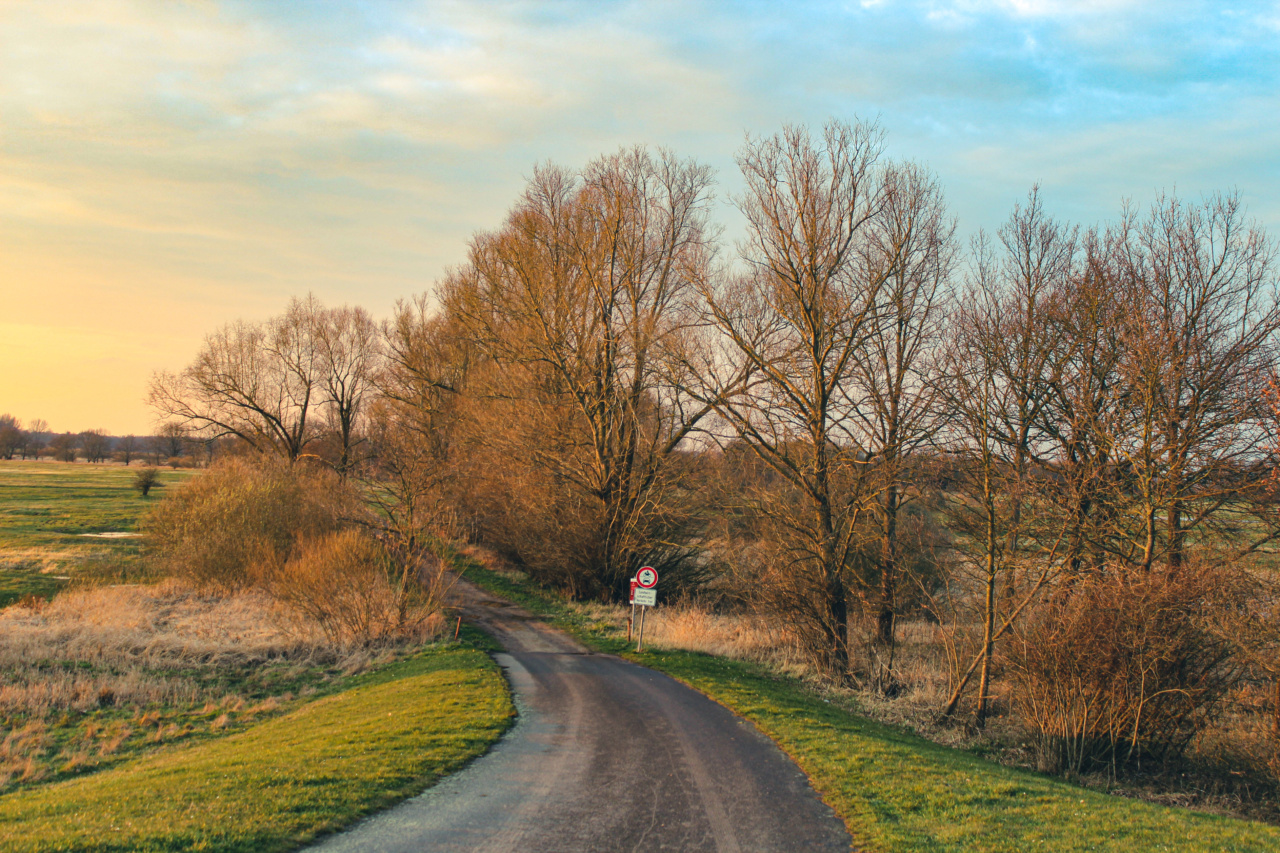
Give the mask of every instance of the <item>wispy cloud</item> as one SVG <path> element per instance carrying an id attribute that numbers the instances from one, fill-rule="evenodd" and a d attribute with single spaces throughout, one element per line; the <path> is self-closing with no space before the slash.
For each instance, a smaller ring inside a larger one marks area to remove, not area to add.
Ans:
<path id="1" fill-rule="evenodd" d="M 744 133 L 856 114 L 881 117 L 894 154 L 923 160 L 938 172 L 964 227 L 993 226 L 1036 179 L 1064 214 L 1089 221 L 1112 215 L 1124 195 L 1140 200 L 1174 183 L 1187 192 L 1239 185 L 1265 225 L 1280 229 L 1280 127 L 1271 118 L 1280 108 L 1280 8 L 1275 3 L 1111 2 L 1096 0 L 851 0 L 847 2 L 457 2 L 281 3 L 262 0 L 67 2 L 0 5 L 0 267 L 10 308 L 38 327 L 82 329 L 109 322 L 113 335 L 138 338 L 159 326 L 176 331 L 159 350 L 120 352 L 135 387 L 152 367 L 181 367 L 208 328 L 237 316 L 263 316 L 308 288 L 330 301 L 358 301 L 384 313 L 396 297 L 426 289 L 445 267 L 463 259 L 468 234 L 497 224 L 534 163 L 548 158 L 574 165 L 626 143 L 664 144 L 719 167 L 727 189 L 734 187 L 732 156 Z M 23 378 L 0 377 L 0 408 L 36 407 L 39 367 Z M 147 419 L 135 395 L 123 394 L 116 429 L 142 429 Z"/>

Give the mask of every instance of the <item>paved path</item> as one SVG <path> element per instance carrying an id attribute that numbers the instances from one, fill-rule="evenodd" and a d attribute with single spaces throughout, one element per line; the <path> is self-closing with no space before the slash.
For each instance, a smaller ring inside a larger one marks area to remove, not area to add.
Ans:
<path id="1" fill-rule="evenodd" d="M 518 723 L 489 753 L 421 795 L 322 842 L 315 849 L 327 851 L 481 851 L 533 853 L 576 851 L 719 851 L 723 853 L 765 853 L 769 851 L 849 851 L 851 842 L 842 824 L 818 798 L 799 769 L 750 723 L 669 677 L 612 656 L 594 654 L 510 604 L 460 584 L 465 616 L 495 636 L 507 651 L 496 656 L 512 686 L 519 714 Z"/>

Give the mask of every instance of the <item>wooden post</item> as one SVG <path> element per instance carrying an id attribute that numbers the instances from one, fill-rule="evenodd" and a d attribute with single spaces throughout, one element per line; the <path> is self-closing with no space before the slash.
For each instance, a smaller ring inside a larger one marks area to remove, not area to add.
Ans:
<path id="1" fill-rule="evenodd" d="M 457 618 L 457 623 L 455 629 L 455 635 L 454 640 L 457 641 L 460 631 L 461 617 L 460 614 Z"/>
<path id="2" fill-rule="evenodd" d="M 635 616 L 635 606 L 633 602 L 630 608 L 630 612 L 627 623 L 627 641 L 629 644 L 633 636 L 633 628 Z"/>

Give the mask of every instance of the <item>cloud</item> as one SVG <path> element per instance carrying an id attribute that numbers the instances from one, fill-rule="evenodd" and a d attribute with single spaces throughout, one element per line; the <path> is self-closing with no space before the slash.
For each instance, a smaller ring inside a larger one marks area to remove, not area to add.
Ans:
<path id="1" fill-rule="evenodd" d="M 1242 187 L 1263 223 L 1280 228 L 1279 150 L 1280 16 L 1273 5 L 1081 0 L 854 0 L 847 2 L 449 2 L 285 3 L 249 0 L 80 2 L 0 4 L 0 274 L 20 292 L 8 303 L 37 325 L 110 323 L 114 335 L 139 336 L 159 326 L 194 336 L 236 316 L 265 316 L 307 289 L 332 302 L 360 302 L 383 314 L 395 298 L 426 289 L 447 266 L 462 260 L 470 233 L 497 225 L 535 163 L 549 158 L 572 166 L 628 143 L 663 144 L 719 167 L 726 192 L 736 186 L 732 156 L 745 131 L 768 134 L 784 123 L 878 115 L 889 133 L 890 153 L 923 161 L 938 172 L 964 227 L 995 226 L 1034 180 L 1073 217 L 1090 221 L 1113 215 L 1123 193 L 1140 198 L 1156 187 Z M 160 367 L 181 367 L 182 351 L 175 348 Z"/>

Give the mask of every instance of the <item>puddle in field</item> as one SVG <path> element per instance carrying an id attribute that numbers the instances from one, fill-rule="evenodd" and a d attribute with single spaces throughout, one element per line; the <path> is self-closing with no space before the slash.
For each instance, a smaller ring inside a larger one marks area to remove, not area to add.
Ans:
<path id="1" fill-rule="evenodd" d="M 123 532 L 116 531 L 112 532 L 88 533 L 77 534 L 82 537 L 112 539 L 138 537 L 140 534 L 132 532 Z"/>

